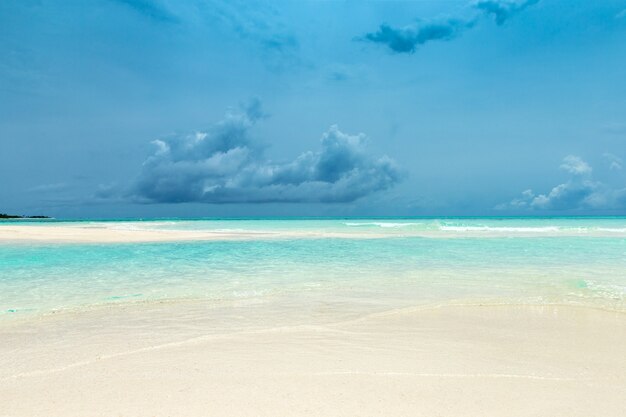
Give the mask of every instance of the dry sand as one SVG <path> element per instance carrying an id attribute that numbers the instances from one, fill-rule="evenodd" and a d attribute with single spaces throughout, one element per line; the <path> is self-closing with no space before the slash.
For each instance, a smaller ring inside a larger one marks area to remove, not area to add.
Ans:
<path id="1" fill-rule="evenodd" d="M 161 305 L 116 307 L 0 323 L 0 416 L 135 416 L 512 416 L 621 416 L 626 414 L 626 319 L 623 313 L 572 307 L 458 306 L 395 310 L 384 313 L 347 317 L 304 313 L 290 317 L 260 305 L 206 308 L 200 303 L 166 303 Z"/>

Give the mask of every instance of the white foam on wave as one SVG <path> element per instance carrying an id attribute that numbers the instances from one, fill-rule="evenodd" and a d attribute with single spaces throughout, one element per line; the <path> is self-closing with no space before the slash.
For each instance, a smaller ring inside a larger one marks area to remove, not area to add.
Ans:
<path id="1" fill-rule="evenodd" d="M 580 291 L 573 293 L 578 296 L 599 297 L 609 300 L 619 300 L 623 301 L 626 297 L 626 285 L 621 285 L 618 283 L 601 283 L 587 279 L 582 281 L 585 286 L 578 290 Z M 589 294 L 585 294 L 579 290 L 587 289 L 591 291 Z"/>
<path id="2" fill-rule="evenodd" d="M 622 227 L 624 228 L 598 228 L 595 230 L 601 231 L 613 233 L 626 233 L 626 227 Z"/>
<path id="3" fill-rule="evenodd" d="M 598 232 L 615 233 L 626 233 L 626 228 L 586 227 L 568 227 L 546 226 L 524 227 L 502 226 L 462 226 L 440 225 L 438 230 L 446 232 L 474 232 L 497 233 L 534 233 L 538 234 L 547 233 L 556 233 L 560 232 L 566 234 L 570 233 L 583 234 Z"/>
<path id="4" fill-rule="evenodd" d="M 555 226 L 535 227 L 507 227 L 503 226 L 499 227 L 481 226 L 447 226 L 443 225 L 438 228 L 443 231 L 464 232 L 496 232 L 539 233 L 544 233 L 557 232 L 562 230 Z"/>
<path id="5" fill-rule="evenodd" d="M 129 231 L 165 231 L 169 229 L 163 229 L 163 227 L 173 226 L 177 224 L 176 222 L 168 221 L 156 221 L 154 222 L 126 222 L 112 223 L 105 226 L 106 228 L 114 230 Z"/>
<path id="6" fill-rule="evenodd" d="M 415 225 L 419 225 L 421 223 L 402 223 L 380 222 L 364 222 L 358 223 L 348 222 L 343 224 L 350 227 L 369 226 L 375 226 L 385 228 L 395 228 L 406 227 Z"/>

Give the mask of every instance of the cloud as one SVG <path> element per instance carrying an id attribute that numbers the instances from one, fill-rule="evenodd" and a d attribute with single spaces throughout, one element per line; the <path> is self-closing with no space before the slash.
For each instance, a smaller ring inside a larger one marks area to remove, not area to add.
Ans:
<path id="1" fill-rule="evenodd" d="M 354 70 L 348 66 L 341 64 L 333 64 L 328 67 L 324 69 L 327 79 L 334 81 L 346 81 L 354 77 Z"/>
<path id="2" fill-rule="evenodd" d="M 524 191 L 521 197 L 514 199 L 508 203 L 498 205 L 495 209 L 554 210 L 552 211 L 569 210 L 594 209 L 598 210 L 622 209 L 626 208 L 626 188 L 613 188 L 591 178 L 592 167 L 578 156 L 568 155 L 563 161 L 560 168 L 571 174 L 571 178 L 566 182 L 553 187 L 547 194 L 536 194 L 530 189 Z"/>
<path id="3" fill-rule="evenodd" d="M 119 198 L 120 194 L 120 187 L 114 183 L 109 184 L 99 184 L 93 196 L 93 199 L 109 200 Z"/>
<path id="4" fill-rule="evenodd" d="M 371 42 L 385 45 L 395 53 L 414 53 L 418 47 L 435 40 L 448 41 L 458 36 L 465 30 L 473 28 L 479 21 L 479 16 L 493 16 L 497 24 L 501 25 L 506 21 L 526 8 L 538 2 L 540 0 L 479 0 L 471 4 L 472 8 L 478 11 L 478 14 L 471 18 L 450 18 L 443 20 L 433 20 L 419 23 L 399 28 L 393 27 L 386 23 L 381 24 L 376 32 L 368 33 L 361 37 L 356 38 L 356 40 Z"/>
<path id="5" fill-rule="evenodd" d="M 246 1 L 220 0 L 214 0 L 202 6 L 210 19 L 211 26 L 218 22 L 231 30 L 240 38 L 254 44 L 270 58 L 297 61 L 296 53 L 299 48 L 299 43 L 295 34 L 282 23 L 279 13 L 268 3 Z"/>
<path id="6" fill-rule="evenodd" d="M 464 29 L 471 27 L 472 23 L 454 19 L 451 19 L 439 22 L 431 22 L 416 26 L 408 26 L 401 28 L 394 28 L 386 24 L 381 24 L 378 31 L 373 33 L 369 33 L 364 36 L 364 40 L 387 45 L 393 51 L 399 53 L 414 53 L 417 47 L 434 40 L 448 40 L 452 39 L 456 36 Z"/>
<path id="7" fill-rule="evenodd" d="M 591 174 L 592 170 L 591 166 L 579 157 L 573 155 L 569 155 L 564 158 L 560 168 L 572 174 L 577 175 L 586 175 Z"/>
<path id="8" fill-rule="evenodd" d="M 209 0 L 189 3 L 181 2 L 169 2 L 162 0 L 110 0 L 149 19 L 159 22 L 168 23 L 183 23 L 191 26 L 199 22 L 210 29 L 220 28 L 253 46 L 258 51 L 263 55 L 266 64 L 275 67 L 280 64 L 289 63 L 298 63 L 299 59 L 297 55 L 299 44 L 297 37 L 282 21 L 280 14 L 269 3 L 251 0 Z"/>
<path id="9" fill-rule="evenodd" d="M 579 181 L 571 180 L 566 183 L 560 184 L 552 188 L 550 192 L 546 194 L 540 194 L 532 197 L 530 201 L 530 207 L 536 209 L 562 210 L 585 207 L 594 207 L 598 201 L 598 195 L 596 195 L 600 188 L 600 184 L 592 181 Z"/>
<path id="10" fill-rule="evenodd" d="M 626 9 L 625 9 L 623 10 L 622 10 L 616 14 L 615 18 L 620 19 L 624 18 L 625 16 L 626 18 Z"/>
<path id="11" fill-rule="evenodd" d="M 27 190 L 33 192 L 41 193 L 52 192 L 56 192 L 64 190 L 70 187 L 67 183 L 63 182 L 58 182 L 60 183 L 55 183 L 43 184 L 32 187 Z"/>
<path id="12" fill-rule="evenodd" d="M 608 160 L 609 164 L 609 169 L 612 170 L 622 170 L 623 166 L 623 162 L 622 158 L 610 153 L 605 153 L 604 152 L 603 157 Z"/>
<path id="13" fill-rule="evenodd" d="M 169 11 L 165 6 L 154 0 L 112 0 L 115 2 L 126 6 L 132 9 L 138 13 L 151 19 L 158 21 L 170 23 L 175 23 L 179 21 L 178 17 Z"/>
<path id="14" fill-rule="evenodd" d="M 490 15 L 494 17 L 496 24 L 501 25 L 505 23 L 509 19 L 522 11 L 528 7 L 537 3 L 540 0 L 478 0 L 472 5 L 478 10 L 487 15 Z"/>
<path id="15" fill-rule="evenodd" d="M 402 177 L 402 172 L 393 160 L 385 156 L 375 158 L 366 151 L 366 138 L 363 134 L 351 135 L 343 132 L 336 126 L 331 126 L 321 137 L 321 150 L 305 152 L 293 160 L 286 162 L 274 162 L 264 158 L 263 149 L 251 139 L 249 131 L 262 116 L 259 103 L 255 102 L 242 113 L 230 114 L 222 121 L 208 130 L 154 141 L 157 150 L 144 163 L 140 174 L 132 188 L 131 195 L 140 201 L 151 203 L 176 203 L 185 202 L 222 203 L 319 202 L 330 203 L 351 202 L 376 192 L 392 188 Z"/>

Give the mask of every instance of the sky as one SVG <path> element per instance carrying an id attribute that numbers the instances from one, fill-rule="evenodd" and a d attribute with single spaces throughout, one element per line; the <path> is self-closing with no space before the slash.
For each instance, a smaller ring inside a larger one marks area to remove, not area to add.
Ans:
<path id="1" fill-rule="evenodd" d="M 62 218 L 300 216 L 421 216 L 626 215 L 626 0 L 457 0 L 387 1 L 63 0 L 2 0 L 0 10 L 0 212 L 31 215 L 43 214 Z"/>

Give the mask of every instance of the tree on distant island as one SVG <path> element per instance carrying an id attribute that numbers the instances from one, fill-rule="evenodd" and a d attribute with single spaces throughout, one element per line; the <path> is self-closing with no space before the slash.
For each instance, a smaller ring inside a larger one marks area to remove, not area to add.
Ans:
<path id="1" fill-rule="evenodd" d="M 16 215 L 12 215 L 4 213 L 0 213 L 0 219 L 46 219 L 50 218 L 49 216 L 37 215 L 32 216 Z"/>

